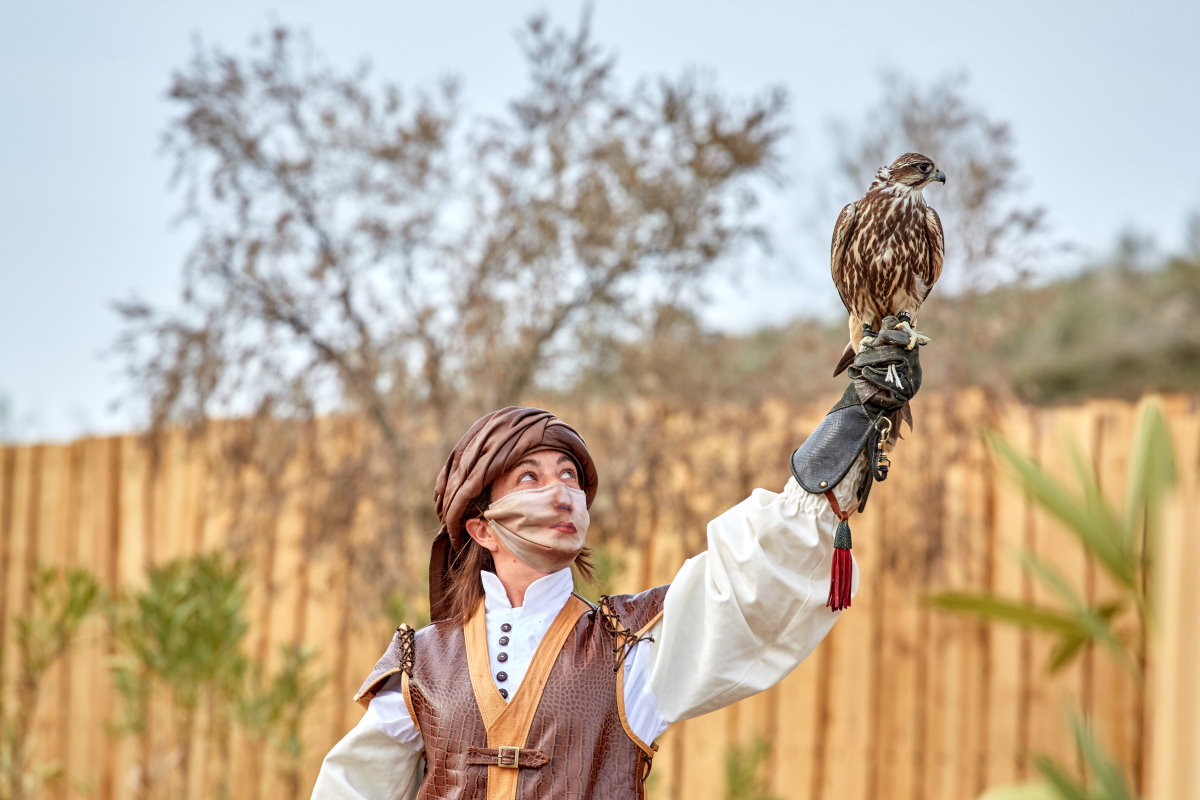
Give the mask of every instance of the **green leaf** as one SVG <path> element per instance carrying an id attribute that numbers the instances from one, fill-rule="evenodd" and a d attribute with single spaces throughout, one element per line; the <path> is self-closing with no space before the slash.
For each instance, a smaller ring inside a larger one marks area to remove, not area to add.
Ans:
<path id="1" fill-rule="evenodd" d="M 1014 472 L 1024 492 L 1047 512 L 1061 521 L 1095 559 L 1122 585 L 1132 589 L 1136 586 L 1137 564 L 1128 557 L 1123 527 L 1112 510 L 1103 501 L 1078 498 L 1037 463 L 1018 453 L 1001 437 L 990 434 L 987 438 L 989 446 Z"/>
<path id="2" fill-rule="evenodd" d="M 1141 410 L 1132 447 L 1132 456 L 1127 481 L 1124 529 L 1133 548 L 1132 540 L 1147 509 L 1154 505 L 1161 494 L 1175 484 L 1176 476 L 1171 435 L 1160 407 L 1154 403 L 1146 403 Z"/>
<path id="3" fill-rule="evenodd" d="M 968 613 L 988 619 L 1007 622 L 1026 628 L 1064 635 L 1080 635 L 1082 629 L 1076 617 L 1064 612 L 988 594 L 962 593 L 950 592 L 926 597 L 924 601 L 935 607 L 958 612 Z"/>
<path id="4" fill-rule="evenodd" d="M 1031 552 L 1026 551 L 1019 554 L 1019 561 L 1022 567 L 1036 577 L 1054 593 L 1060 597 L 1066 605 L 1073 609 L 1084 608 L 1085 604 L 1080 596 L 1058 571 L 1050 564 Z"/>
<path id="5" fill-rule="evenodd" d="M 1058 643 L 1052 652 L 1046 668 L 1053 674 L 1057 673 L 1075 657 L 1089 641 L 1087 637 L 1077 636 L 1064 636 Z"/>
<path id="6" fill-rule="evenodd" d="M 1121 769 L 1107 754 L 1096 739 L 1093 731 L 1086 719 L 1076 711 L 1071 711 L 1069 717 L 1077 747 L 1084 760 L 1089 772 L 1100 791 L 1100 796 L 1105 800 L 1136 800 L 1125 779 Z"/>
<path id="7" fill-rule="evenodd" d="M 1061 800 L 1091 800 L 1082 784 L 1078 783 L 1062 768 L 1054 761 L 1046 757 L 1037 757 L 1034 762 L 1037 768 L 1051 785 Z"/>

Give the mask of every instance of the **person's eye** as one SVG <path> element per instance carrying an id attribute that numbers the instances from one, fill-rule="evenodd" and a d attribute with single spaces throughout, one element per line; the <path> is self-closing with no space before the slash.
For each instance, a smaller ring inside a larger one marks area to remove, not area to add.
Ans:
<path id="1" fill-rule="evenodd" d="M 536 480 L 536 475 L 531 471 L 527 471 L 518 476 L 518 482 L 525 482 L 532 481 Z"/>
<path id="2" fill-rule="evenodd" d="M 578 482 L 578 478 L 575 470 L 571 469 L 564 469 L 560 474 L 560 479 L 567 480 L 573 480 Z"/>

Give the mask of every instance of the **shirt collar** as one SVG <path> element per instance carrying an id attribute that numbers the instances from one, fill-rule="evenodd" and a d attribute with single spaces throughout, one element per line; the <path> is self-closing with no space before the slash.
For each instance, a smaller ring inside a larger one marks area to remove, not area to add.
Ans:
<path id="1" fill-rule="evenodd" d="M 574 582 L 570 566 L 535 581 L 526 589 L 523 608 L 531 614 L 546 611 L 559 611 L 574 588 Z M 505 587 L 496 574 L 489 571 L 481 571 L 480 575 L 485 593 L 485 611 L 512 610 Z"/>

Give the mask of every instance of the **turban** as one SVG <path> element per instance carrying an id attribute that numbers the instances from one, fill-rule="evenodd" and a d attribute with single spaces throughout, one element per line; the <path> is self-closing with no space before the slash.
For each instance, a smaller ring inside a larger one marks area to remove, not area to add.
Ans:
<path id="1" fill-rule="evenodd" d="M 558 450 L 570 456 L 579 467 L 581 484 L 589 508 L 598 488 L 598 477 L 595 465 L 583 439 L 574 429 L 549 412 L 535 408 L 510 406 L 488 414 L 474 422 L 453 449 L 438 477 L 435 488 L 435 510 L 441 526 L 432 548 L 429 577 L 431 618 L 435 621 L 446 617 L 447 593 L 457 554 L 467 545 L 468 537 L 463 524 L 474 503 L 494 481 L 532 451 L 546 449 Z"/>

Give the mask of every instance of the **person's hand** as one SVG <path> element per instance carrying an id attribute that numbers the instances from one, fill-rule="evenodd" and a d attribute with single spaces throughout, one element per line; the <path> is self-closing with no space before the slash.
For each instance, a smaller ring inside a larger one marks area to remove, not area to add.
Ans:
<path id="1" fill-rule="evenodd" d="M 843 395 L 819 426 L 791 456 L 791 470 L 802 488 L 811 493 L 827 492 L 839 484 L 862 453 L 866 450 L 869 468 L 857 493 L 860 508 L 864 507 L 873 479 L 885 479 L 888 462 L 883 451 L 898 430 L 893 423 L 905 414 L 907 403 L 920 388 L 922 375 L 917 346 L 910 348 L 909 332 L 899 327 L 896 317 L 887 317 L 877 335 L 864 338 L 865 344 L 848 370 L 850 380 Z"/>
<path id="2" fill-rule="evenodd" d="M 867 408 L 868 416 L 875 417 L 882 413 L 890 413 L 901 409 L 920 388 L 922 377 L 918 348 L 909 346 L 911 333 L 898 326 L 897 317 L 889 316 L 884 320 L 880 331 L 873 338 L 865 337 L 863 347 L 848 369 L 852 389 L 859 402 Z"/>

